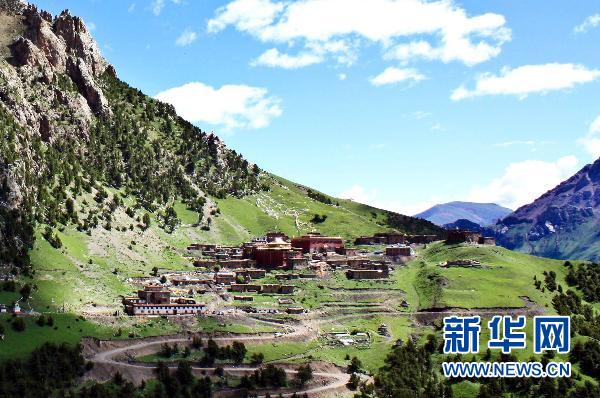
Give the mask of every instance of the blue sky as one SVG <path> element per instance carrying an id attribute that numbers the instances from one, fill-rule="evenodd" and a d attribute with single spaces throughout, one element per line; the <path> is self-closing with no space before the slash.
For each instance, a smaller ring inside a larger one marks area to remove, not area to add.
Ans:
<path id="1" fill-rule="evenodd" d="M 440 201 L 463 200 L 496 202 L 513 208 L 527 203 L 600 155 L 600 60 L 596 46 L 600 37 L 600 4 L 593 2 L 536 1 L 483 1 L 306 0 L 298 2 L 271 0 L 128 0 L 41 0 L 34 3 L 56 14 L 66 8 L 85 19 L 107 59 L 116 67 L 119 77 L 150 95 L 173 103 L 181 114 L 205 130 L 214 130 L 228 145 L 269 171 L 325 192 L 412 214 Z"/>

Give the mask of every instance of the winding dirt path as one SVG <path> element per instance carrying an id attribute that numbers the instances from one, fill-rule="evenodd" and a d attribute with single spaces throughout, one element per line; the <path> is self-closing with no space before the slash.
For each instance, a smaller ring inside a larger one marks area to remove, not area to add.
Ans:
<path id="1" fill-rule="evenodd" d="M 189 337 L 179 337 L 175 338 L 150 341 L 143 341 L 133 344 L 98 352 L 89 359 L 96 364 L 104 365 L 110 368 L 136 370 L 148 373 L 155 368 L 155 364 L 146 364 L 124 360 L 119 358 L 126 358 L 128 354 L 164 344 L 187 343 L 191 341 Z M 233 341 L 250 342 L 259 342 L 275 340 L 311 339 L 317 332 L 305 325 L 299 324 L 288 326 L 293 330 L 278 337 L 274 334 L 268 335 L 248 335 L 220 337 L 213 337 L 213 341 L 225 343 Z M 324 385 L 309 387 L 296 393 L 306 394 L 310 396 L 315 396 L 344 389 L 351 376 L 340 371 L 334 372 L 313 371 L 313 375 L 331 381 Z M 247 366 L 227 366 L 222 369 L 229 374 L 246 374 L 254 372 L 259 367 Z M 192 370 L 197 373 L 214 371 L 216 367 L 196 367 L 192 366 Z M 287 374 L 295 375 L 298 371 L 291 369 L 284 369 Z M 295 393 L 290 392 L 280 394 L 284 397 L 291 397 Z M 278 397 L 280 392 L 273 391 Z M 174 364 L 169 368 L 177 368 Z"/>

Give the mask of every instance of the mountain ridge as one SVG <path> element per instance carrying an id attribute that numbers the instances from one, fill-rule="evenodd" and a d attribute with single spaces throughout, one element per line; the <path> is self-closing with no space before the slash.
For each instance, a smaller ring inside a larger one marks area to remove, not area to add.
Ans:
<path id="1" fill-rule="evenodd" d="M 496 226 L 498 242 L 507 248 L 547 257 L 563 259 L 573 258 L 600 261 L 600 246 L 598 239 L 600 232 L 600 159 L 586 165 L 575 174 L 552 189 L 543 194 L 531 203 L 521 207 L 499 222 Z"/>
<path id="2" fill-rule="evenodd" d="M 495 223 L 500 219 L 512 212 L 512 210 L 498 205 L 494 203 L 481 203 L 461 201 L 447 202 L 449 203 L 438 204 L 414 216 L 425 219 L 441 226 L 453 223 L 458 220 L 465 219 L 480 225 L 481 226 L 487 226 Z"/>

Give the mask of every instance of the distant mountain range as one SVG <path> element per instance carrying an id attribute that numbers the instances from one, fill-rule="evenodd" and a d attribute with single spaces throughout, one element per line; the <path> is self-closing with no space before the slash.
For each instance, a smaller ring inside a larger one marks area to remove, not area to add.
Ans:
<path id="1" fill-rule="evenodd" d="M 494 224 L 499 220 L 510 214 L 512 210 L 493 203 L 480 203 L 456 201 L 436 205 L 425 211 L 416 215 L 416 217 L 422 218 L 441 226 L 455 222 L 458 220 L 467 220 L 482 226 L 486 226 Z"/>
<path id="2" fill-rule="evenodd" d="M 507 248 L 521 251 L 540 256 L 563 259 L 586 259 L 600 262 L 600 158 L 592 164 L 588 164 L 573 176 L 541 196 L 532 203 L 519 208 L 496 225 L 498 243 Z"/>

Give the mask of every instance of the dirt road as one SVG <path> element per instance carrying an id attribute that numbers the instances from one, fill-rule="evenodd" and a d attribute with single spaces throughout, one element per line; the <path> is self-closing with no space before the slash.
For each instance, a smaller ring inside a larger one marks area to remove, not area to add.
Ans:
<path id="1" fill-rule="evenodd" d="M 189 337 L 179 337 L 175 338 L 150 341 L 141 341 L 133 344 L 97 352 L 89 359 L 96 364 L 114 371 L 118 370 L 130 374 L 134 373 L 141 376 L 150 374 L 156 365 L 133 362 L 126 359 L 131 354 L 138 353 L 164 344 L 187 343 L 191 342 Z M 213 337 L 213 341 L 224 343 L 235 341 L 258 343 L 271 340 L 294 340 L 299 338 L 309 340 L 317 333 L 309 327 L 303 324 L 291 325 L 292 331 L 281 335 L 246 335 L 222 337 Z M 339 390 L 344 390 L 350 375 L 337 371 L 326 372 L 314 371 L 313 376 L 329 380 L 327 384 L 319 386 L 312 386 L 299 392 L 311 396 L 315 396 Z M 222 368 L 227 374 L 245 374 L 254 372 L 258 367 L 238 366 L 230 366 Z M 195 374 L 215 371 L 215 367 L 191 367 Z M 285 369 L 287 374 L 296 374 L 297 370 Z M 291 397 L 294 393 L 282 393 L 283 397 Z M 278 392 L 272 392 L 278 395 Z"/>

